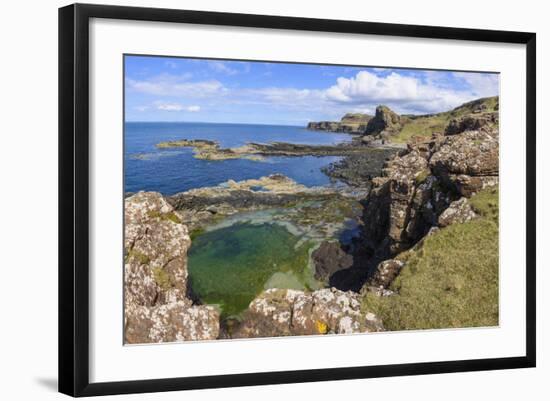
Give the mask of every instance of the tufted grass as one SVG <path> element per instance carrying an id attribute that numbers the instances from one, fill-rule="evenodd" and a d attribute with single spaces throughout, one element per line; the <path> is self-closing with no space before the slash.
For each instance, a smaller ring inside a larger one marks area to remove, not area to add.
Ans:
<path id="1" fill-rule="evenodd" d="M 466 327 L 495 326 L 499 324 L 498 299 L 498 268 L 499 264 L 498 247 L 498 189 L 487 189 L 472 197 L 471 204 L 481 217 L 462 224 L 454 224 L 442 229 L 427 238 L 419 249 L 400 255 L 407 263 L 390 288 L 399 294 L 388 297 L 376 297 L 371 292 L 363 296 L 363 308 L 377 314 L 382 318 L 385 328 L 390 331 L 415 329 L 457 328 Z"/>

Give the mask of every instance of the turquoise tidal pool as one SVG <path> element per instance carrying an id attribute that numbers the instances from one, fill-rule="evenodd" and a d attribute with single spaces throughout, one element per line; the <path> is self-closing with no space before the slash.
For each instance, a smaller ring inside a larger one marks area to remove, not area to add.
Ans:
<path id="1" fill-rule="evenodd" d="M 256 224 L 244 223 L 237 223 L 230 226 L 204 232 L 194 238 L 188 254 L 188 267 L 190 284 L 193 292 L 204 304 L 216 304 L 221 308 L 223 318 L 237 315 L 244 310 L 255 297 L 265 289 L 272 288 L 315 289 L 320 288 L 321 284 L 315 280 L 309 262 L 314 243 L 310 241 L 304 241 L 299 237 L 290 233 L 284 226 L 271 223 Z"/>

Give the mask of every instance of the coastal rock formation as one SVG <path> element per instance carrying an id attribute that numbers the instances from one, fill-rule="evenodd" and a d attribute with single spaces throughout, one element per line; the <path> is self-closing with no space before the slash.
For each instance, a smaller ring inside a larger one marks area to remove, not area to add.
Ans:
<path id="1" fill-rule="evenodd" d="M 266 177 L 241 181 L 232 180 L 214 187 L 206 187 L 194 189 L 167 197 L 167 201 L 175 208 L 180 219 L 192 229 L 199 225 L 221 216 L 226 216 L 242 211 L 258 210 L 263 208 L 284 207 L 302 201 L 323 199 L 336 194 L 333 189 L 321 187 L 308 188 L 281 174 L 274 174 Z"/>
<path id="2" fill-rule="evenodd" d="M 340 121 L 331 121 L 309 122 L 307 126 L 307 129 L 313 130 L 335 132 L 343 132 L 353 134 L 362 134 L 366 129 L 368 123 L 372 116 L 361 113 L 346 113 Z"/>
<path id="3" fill-rule="evenodd" d="M 182 224 L 173 209 L 159 193 L 151 192 L 140 192 L 125 199 L 125 264 L 124 268 L 125 312 L 125 342 L 130 343 L 163 342 L 190 339 L 216 339 L 219 330 L 218 313 L 213 307 L 193 305 L 191 300 L 187 298 L 187 251 L 191 243 L 186 226 Z"/>
<path id="4" fill-rule="evenodd" d="M 198 159 L 211 160 L 247 159 L 257 161 L 263 160 L 262 156 L 255 155 L 255 148 L 247 144 L 239 147 L 227 148 L 221 148 L 219 142 L 199 139 L 194 140 L 182 139 L 180 140 L 161 142 L 156 145 L 159 148 L 169 148 L 190 147 L 193 149 L 194 157 Z"/>
<path id="5" fill-rule="evenodd" d="M 206 140 L 192 140 L 182 139 L 180 140 L 161 142 L 156 145 L 159 148 L 165 149 L 187 147 L 192 147 L 195 158 L 214 161 L 219 161 L 233 159 L 246 159 L 256 161 L 263 161 L 266 156 L 289 156 L 294 157 L 309 156 L 342 156 L 358 154 L 369 154 L 373 150 L 360 141 L 355 141 L 333 145 L 315 145 L 297 144 L 284 142 L 258 143 L 248 143 L 239 147 L 221 148 L 218 142 Z"/>
<path id="6" fill-rule="evenodd" d="M 375 116 L 368 122 L 365 132 L 366 135 L 377 136 L 386 139 L 398 133 L 402 126 L 402 118 L 388 107 L 383 105 L 381 105 L 376 108 Z"/>
<path id="7" fill-rule="evenodd" d="M 324 172 L 332 178 L 340 180 L 352 186 L 362 188 L 368 190 L 370 186 L 370 182 L 374 177 L 379 176 L 386 161 L 397 153 L 400 149 L 397 147 L 391 147 L 379 148 L 373 147 L 370 152 L 363 154 L 356 154 L 347 156 L 323 169 Z"/>
<path id="8" fill-rule="evenodd" d="M 485 126 L 490 125 L 497 124 L 499 116 L 497 112 L 487 112 L 489 113 L 477 114 L 471 114 L 458 118 L 454 118 L 450 121 L 445 130 L 445 135 L 452 135 L 460 133 L 465 131 L 472 130 L 477 130 Z"/>
<path id="9" fill-rule="evenodd" d="M 329 288 L 310 292 L 282 289 L 270 289 L 265 291 L 252 301 L 241 322 L 231 328 L 229 335 L 233 338 L 268 337 L 277 336 L 327 334 L 344 334 L 383 331 L 382 322 L 371 312 L 362 312 L 359 293 L 343 292 L 333 288 Z"/>
<path id="10" fill-rule="evenodd" d="M 446 135 L 434 134 L 430 140 L 414 143 L 409 143 L 408 148 L 387 162 L 382 171 L 382 175 L 372 180 L 373 187 L 367 199 L 364 214 L 364 245 L 374 258 L 380 260 L 390 259 L 396 254 L 409 248 L 420 240 L 435 226 L 446 226 L 454 222 L 464 222 L 476 216 L 465 199 L 486 187 L 498 184 L 498 126 L 489 118 L 484 125 L 475 124 L 480 129 L 457 132 L 455 128 L 451 129 L 452 134 Z M 452 122 L 453 127 L 472 127 L 468 124 L 457 124 Z M 471 121 L 468 117 L 461 121 Z"/>

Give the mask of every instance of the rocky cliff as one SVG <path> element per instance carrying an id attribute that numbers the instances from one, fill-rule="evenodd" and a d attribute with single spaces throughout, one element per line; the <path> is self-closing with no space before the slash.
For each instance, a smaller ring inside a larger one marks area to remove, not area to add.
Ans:
<path id="1" fill-rule="evenodd" d="M 380 104 L 376 109 L 375 115 L 368 123 L 365 131 L 365 135 L 374 136 L 386 140 L 400 131 L 403 125 L 404 117 L 400 116 L 388 107 Z"/>
<path id="2" fill-rule="evenodd" d="M 188 340 L 204 340 L 217 338 L 219 331 L 219 313 L 214 307 L 194 304 L 188 297 L 187 276 L 187 252 L 191 243 L 186 226 L 181 223 L 178 216 L 160 194 L 153 192 L 139 192 L 125 200 L 125 262 L 124 269 L 125 343 L 136 343 L 165 342 Z"/>
<path id="3" fill-rule="evenodd" d="M 439 224 L 439 218 L 450 205 L 462 197 L 468 197 L 486 187 L 498 184 L 498 127 L 489 122 L 478 120 L 475 126 L 480 128 L 458 132 L 455 128 L 452 135 L 435 135 L 428 141 L 409 145 L 408 149 L 387 162 L 380 177 L 373 179 L 373 189 L 368 197 L 364 217 L 366 242 L 372 251 L 379 257 L 388 257 L 408 248 L 426 234 L 430 228 Z"/>
<path id="4" fill-rule="evenodd" d="M 331 121 L 309 122 L 306 129 L 333 132 L 343 132 L 353 134 L 360 134 L 364 133 L 368 123 L 372 116 L 361 113 L 346 113 L 340 121 Z"/>

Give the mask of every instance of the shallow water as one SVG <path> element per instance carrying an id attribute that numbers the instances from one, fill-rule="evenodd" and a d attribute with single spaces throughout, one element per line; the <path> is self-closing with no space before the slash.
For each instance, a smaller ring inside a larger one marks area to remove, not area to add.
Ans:
<path id="1" fill-rule="evenodd" d="M 262 125 L 234 124 L 179 123 L 150 123 L 129 122 L 125 123 L 125 192 L 136 192 L 141 190 L 156 191 L 169 195 L 195 188 L 217 185 L 230 179 L 238 181 L 264 176 L 275 173 L 281 173 L 307 186 L 316 186 L 329 184 L 330 180 L 320 169 L 342 158 L 333 156 L 319 157 L 310 156 L 298 157 L 269 157 L 263 162 L 240 159 L 214 161 L 194 159 L 191 148 L 158 149 L 154 146 L 159 142 L 180 139 L 205 139 L 218 141 L 222 147 L 240 146 L 248 142 L 257 142 L 264 143 L 276 141 L 305 144 L 332 144 L 351 141 L 351 136 L 346 134 L 309 131 L 302 127 Z"/>
<path id="2" fill-rule="evenodd" d="M 292 234 L 281 225 L 266 223 L 260 224 L 239 223 L 203 233 L 194 239 L 188 254 L 188 265 L 190 284 L 193 291 L 203 303 L 220 305 L 223 317 L 236 315 L 243 311 L 262 290 L 270 288 L 316 289 L 321 285 L 314 278 L 309 262 L 309 253 L 314 245 L 311 241 L 300 242 L 301 238 Z"/>

